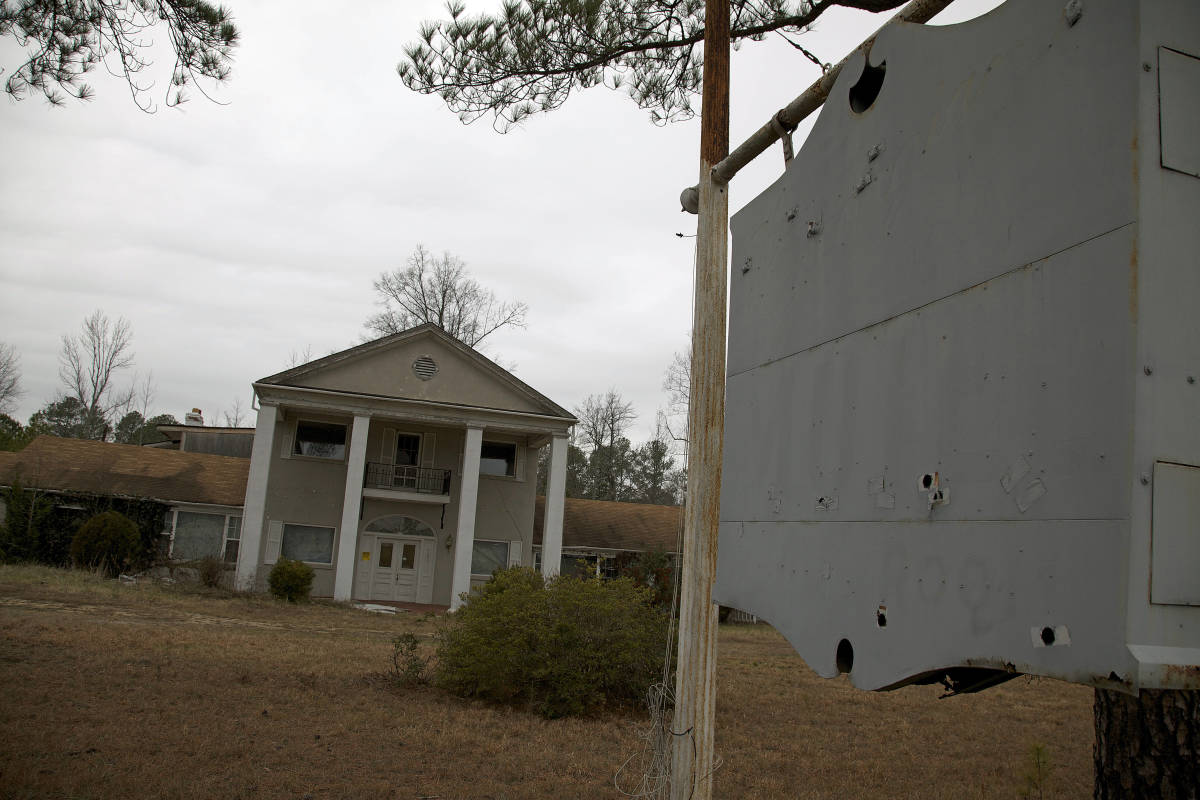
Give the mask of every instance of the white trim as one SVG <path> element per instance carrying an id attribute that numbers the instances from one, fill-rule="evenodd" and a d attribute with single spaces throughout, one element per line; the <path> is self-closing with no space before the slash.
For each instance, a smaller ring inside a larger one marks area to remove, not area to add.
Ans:
<path id="1" fill-rule="evenodd" d="M 473 427 L 466 430 L 463 449 L 463 466 L 460 479 L 458 518 L 452 574 L 450 606 L 452 612 L 462 606 L 462 596 L 470 591 L 471 565 L 478 495 L 480 450 L 482 442 L 482 429 Z"/>
<path id="2" fill-rule="evenodd" d="M 256 383 L 252 385 L 261 396 L 273 394 L 272 402 L 319 413 L 332 411 L 348 414 L 360 414 L 367 413 L 378 416 L 395 416 L 436 426 L 457 428 L 463 426 L 483 428 L 489 426 L 514 428 L 522 433 L 548 434 L 559 433 L 579 422 L 575 418 L 454 403 L 397 398 L 310 387 L 295 387 Z M 447 412 L 461 412 L 456 416 Z"/>
<path id="3" fill-rule="evenodd" d="M 566 469 L 568 457 L 568 440 L 566 436 L 555 436 L 551 443 L 549 472 L 546 490 L 543 534 L 542 539 L 543 544 L 542 573 L 544 577 L 549 578 L 558 573 L 561 565 L 564 509 L 565 500 Z"/>
<path id="4" fill-rule="evenodd" d="M 258 413 L 243 511 L 242 539 L 239 551 L 235 582 L 236 588 L 242 591 L 253 590 L 260 560 L 265 516 L 265 502 L 270 468 L 275 452 L 274 440 L 278 411 L 275 405 L 261 404 Z"/>
<path id="5" fill-rule="evenodd" d="M 356 415 L 350 428 L 346 452 L 346 471 L 343 506 L 340 530 L 342 535 L 336 539 L 334 562 L 335 568 L 334 601 L 348 601 L 352 598 L 354 573 L 356 564 L 357 540 L 362 499 L 363 477 L 365 473 L 370 417 Z"/>

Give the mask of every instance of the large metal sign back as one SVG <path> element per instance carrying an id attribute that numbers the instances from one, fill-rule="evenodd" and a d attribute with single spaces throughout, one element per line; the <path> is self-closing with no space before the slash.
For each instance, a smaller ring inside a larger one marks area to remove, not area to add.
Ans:
<path id="1" fill-rule="evenodd" d="M 1041 674 L 1111 688 L 1200 687 L 1200 6 L 1190 0 L 1011 0 L 989 14 L 959 26 L 891 28 L 844 70 L 807 141 L 779 180 L 734 217 L 726 425 L 717 601 L 763 616 L 779 628 L 818 674 L 848 673 L 857 686 L 874 689 L 945 676 L 965 690 L 1017 673 Z"/>

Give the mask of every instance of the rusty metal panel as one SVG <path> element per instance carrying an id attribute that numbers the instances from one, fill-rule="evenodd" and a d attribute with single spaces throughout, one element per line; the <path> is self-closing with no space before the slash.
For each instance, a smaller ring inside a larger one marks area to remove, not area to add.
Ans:
<path id="1" fill-rule="evenodd" d="M 1161 162 L 1163 167 L 1200 177 L 1200 137 L 1197 133 L 1200 128 L 1200 58 L 1165 48 L 1159 48 L 1159 83 Z"/>
<path id="2" fill-rule="evenodd" d="M 1200 53 L 1200 5 L 1180 0 L 1088 0 L 1077 18 L 1042 0 L 1011 0 L 980 19 L 948 27 L 907 26 L 881 35 L 869 56 L 846 66 L 809 137 L 778 181 L 734 216 L 726 422 L 717 600 L 773 622 L 821 675 L 847 671 L 856 686 L 875 689 L 946 675 L 1034 673 L 1106 687 L 1183 686 L 1189 665 L 1200 666 L 1200 608 L 1150 604 L 1150 509 L 1155 460 L 1200 464 L 1200 232 L 1200 181 L 1158 165 L 1159 47 Z M 873 68 L 879 94 L 865 99 L 859 79 Z"/>

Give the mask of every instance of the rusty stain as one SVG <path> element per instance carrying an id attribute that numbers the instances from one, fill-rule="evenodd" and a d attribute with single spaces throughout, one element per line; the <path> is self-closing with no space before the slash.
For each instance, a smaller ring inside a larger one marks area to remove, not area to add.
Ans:
<path id="1" fill-rule="evenodd" d="M 1164 683 L 1174 689 L 1195 690 L 1200 689 L 1200 665 L 1183 665 L 1168 664 L 1163 665 L 1164 673 Z"/>

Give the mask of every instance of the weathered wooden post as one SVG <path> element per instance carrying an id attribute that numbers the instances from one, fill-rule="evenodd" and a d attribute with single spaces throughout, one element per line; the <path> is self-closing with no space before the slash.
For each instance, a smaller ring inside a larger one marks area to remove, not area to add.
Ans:
<path id="1" fill-rule="evenodd" d="M 688 420 L 689 452 L 679 619 L 679 639 L 675 699 L 671 794 L 673 800 L 707 800 L 712 794 L 713 736 L 716 697 L 715 667 L 718 614 L 711 598 L 716 569 L 724 417 L 728 225 L 728 196 L 726 183 L 713 177 L 712 168 L 726 157 L 729 147 L 729 0 L 708 0 L 706 7 L 697 242 L 696 249 L 690 397 Z"/>

